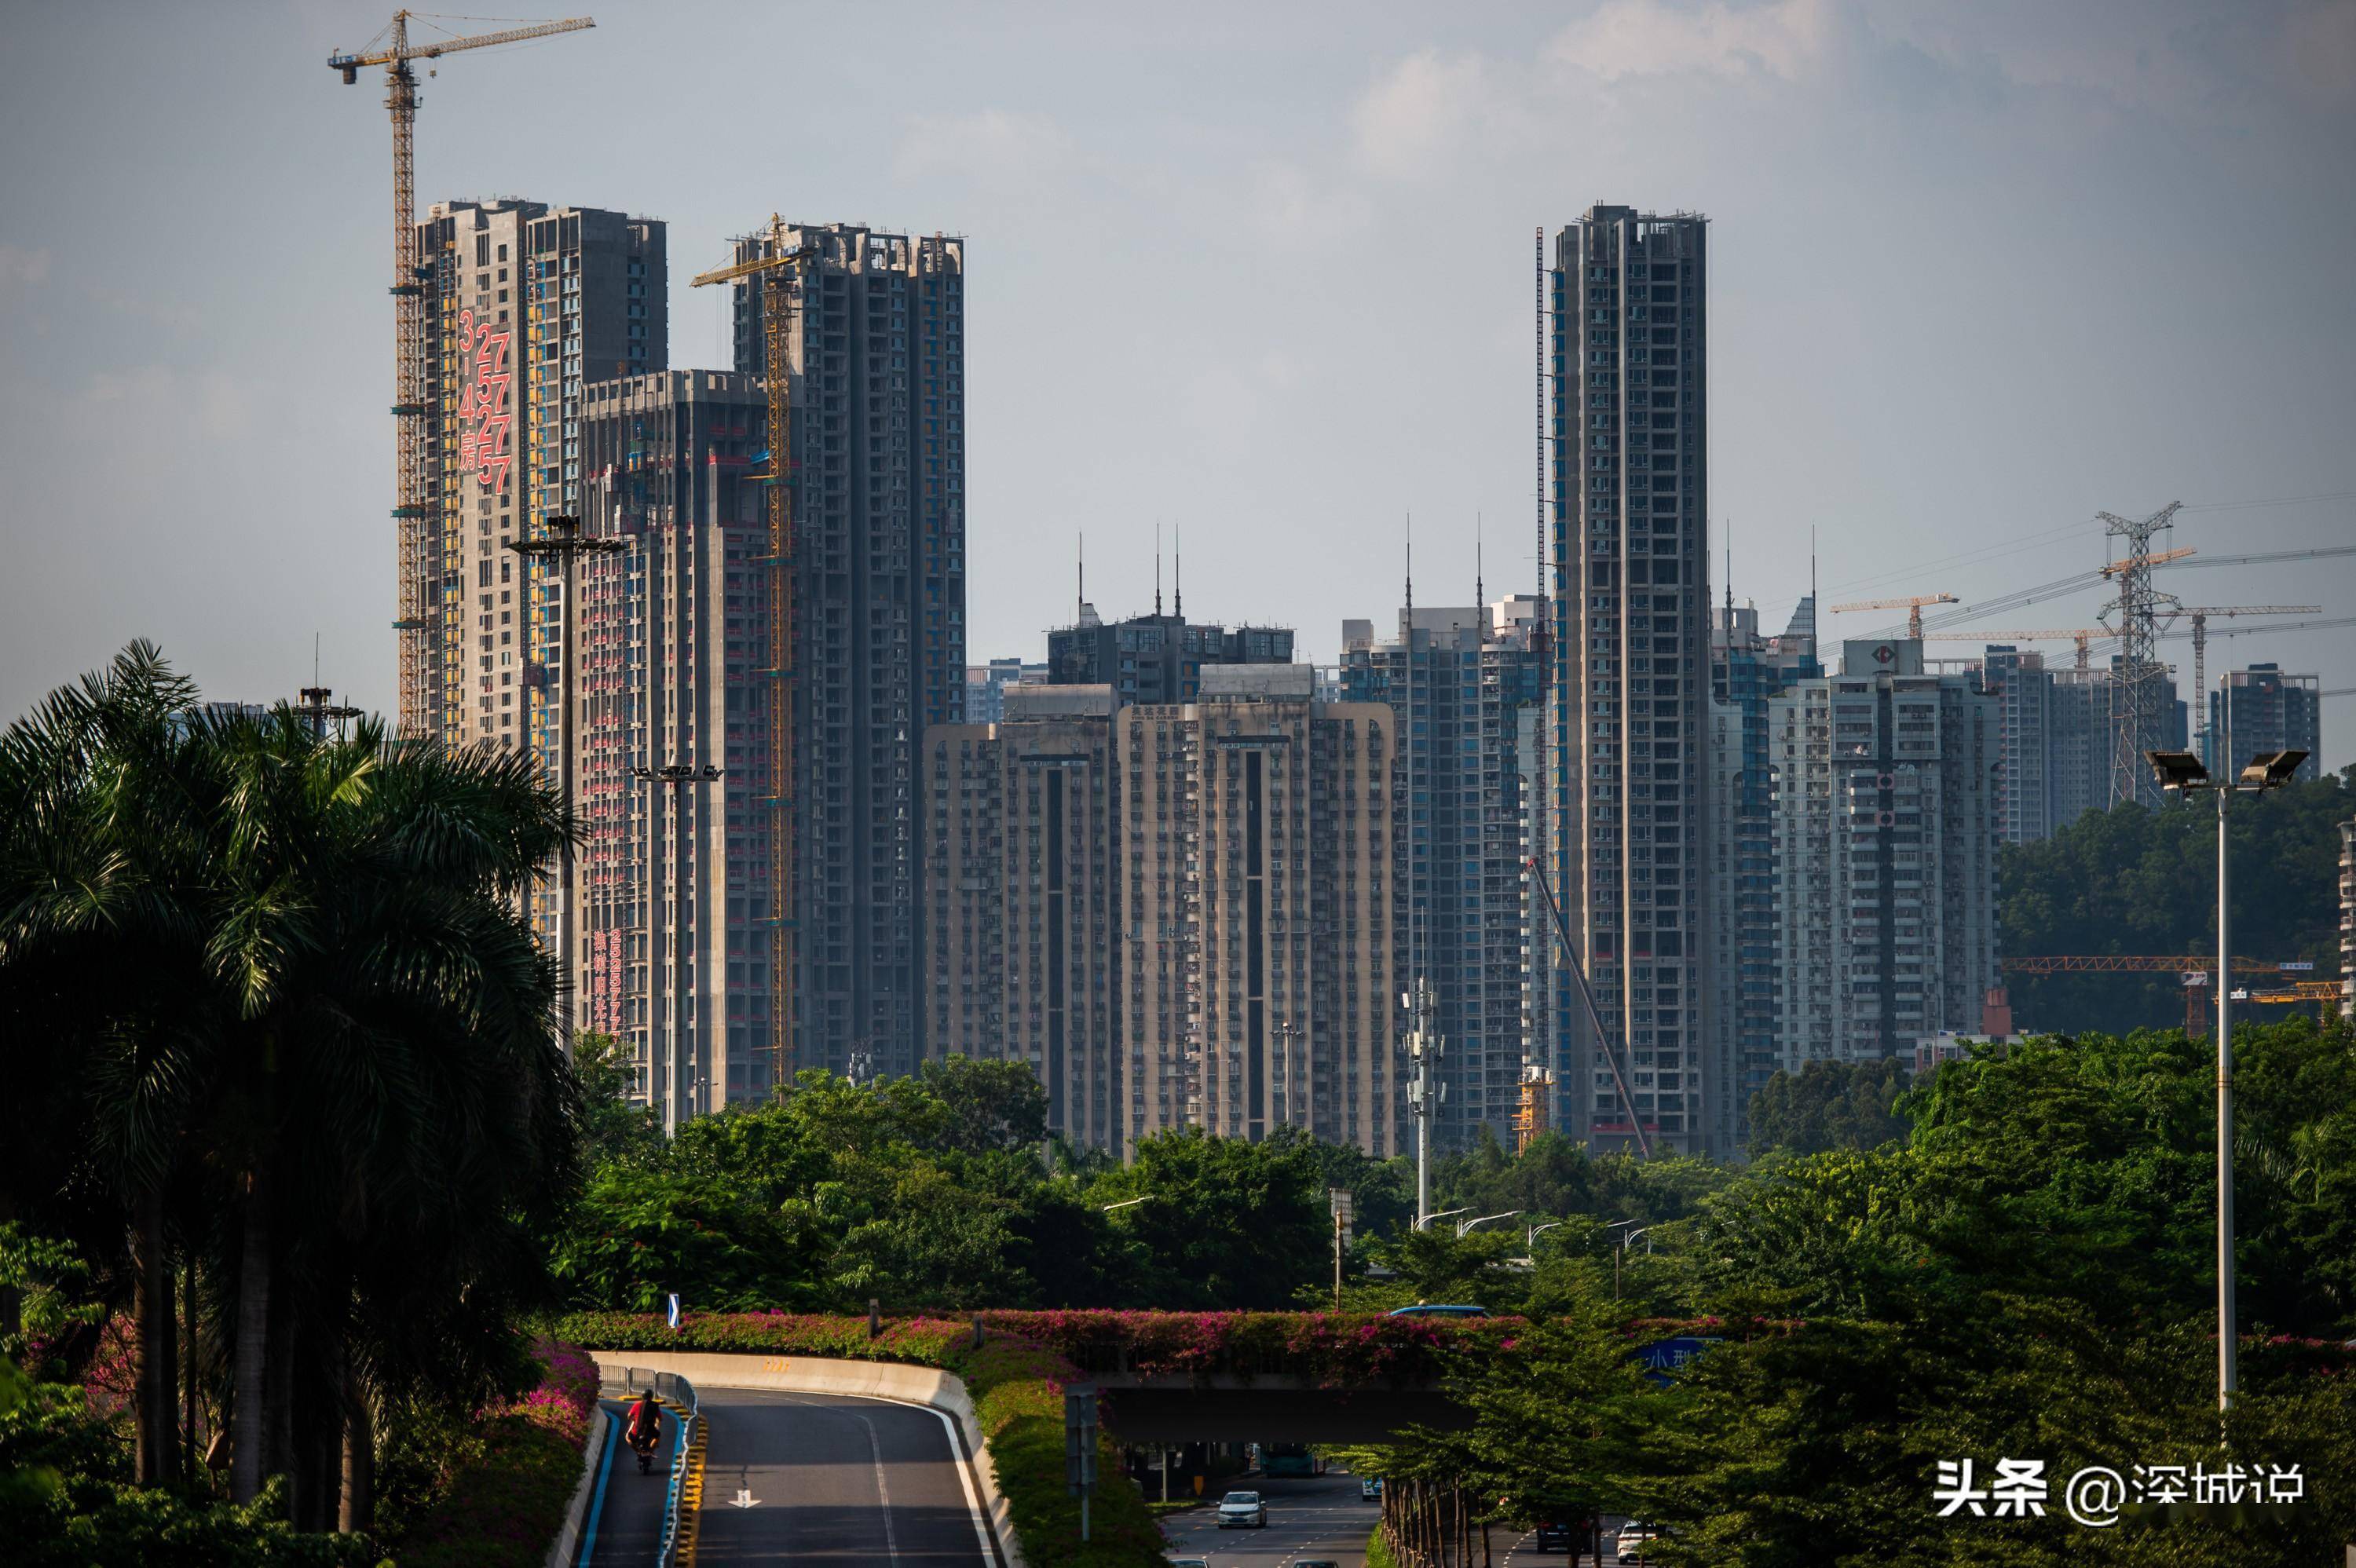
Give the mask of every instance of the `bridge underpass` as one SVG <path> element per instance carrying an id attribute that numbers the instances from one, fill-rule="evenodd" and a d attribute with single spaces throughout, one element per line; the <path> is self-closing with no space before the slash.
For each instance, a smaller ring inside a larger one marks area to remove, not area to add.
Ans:
<path id="1" fill-rule="evenodd" d="M 1113 1376 L 1096 1380 L 1104 1398 L 1107 1424 L 1120 1442 L 1137 1447 L 1226 1442 L 1290 1443 L 1312 1446 L 1388 1442 L 1410 1425 L 1453 1430 L 1468 1424 L 1467 1413 L 1442 1392 L 1433 1389 L 1335 1389 L 1314 1387 L 1294 1378 L 1270 1377 L 1248 1381 L 1224 1376 L 1196 1382 L 1161 1379 L 1140 1381 Z"/>

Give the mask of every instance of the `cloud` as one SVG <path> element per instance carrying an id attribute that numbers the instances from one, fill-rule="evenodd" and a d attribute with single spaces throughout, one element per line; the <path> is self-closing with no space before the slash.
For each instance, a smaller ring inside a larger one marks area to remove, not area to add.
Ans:
<path id="1" fill-rule="evenodd" d="M 30 287 L 41 283 L 48 278 L 52 254 L 46 249 L 30 249 L 5 242 L 0 242 L 0 289 L 14 286 Z"/>
<path id="2" fill-rule="evenodd" d="M 1671 9 L 1649 0 L 1612 0 L 1557 34 L 1545 48 L 1548 59 L 1612 80 L 1631 77 L 1695 73 L 1728 77 L 1766 75 L 1790 80 L 1808 73 L 1825 50 L 1830 30 L 1830 0 L 1772 0 L 1767 5 L 1738 7 L 1717 0 L 1696 10 Z"/>
<path id="3" fill-rule="evenodd" d="M 910 120 L 894 154 L 894 177 L 905 181 L 946 175 L 995 187 L 1033 184 L 1079 161 L 1078 144 L 1057 123 L 1045 116 L 990 109 L 969 114 L 921 115 Z"/>
<path id="4" fill-rule="evenodd" d="M 1374 172 L 1396 177 L 1413 177 L 1437 169 L 1447 153 L 1481 117 L 1492 92 L 1489 68 L 1480 56 L 1467 54 L 1450 59 L 1429 48 L 1405 58 L 1376 80 L 1355 104 L 1351 117 L 1358 156 Z"/>
<path id="5" fill-rule="evenodd" d="M 1262 234 L 1270 241 L 1295 250 L 1311 250 L 1364 230 L 1372 219 L 1372 207 L 1364 195 L 1340 183 L 1316 176 L 1293 162 L 1268 162 L 1252 170 L 1249 208 Z"/>

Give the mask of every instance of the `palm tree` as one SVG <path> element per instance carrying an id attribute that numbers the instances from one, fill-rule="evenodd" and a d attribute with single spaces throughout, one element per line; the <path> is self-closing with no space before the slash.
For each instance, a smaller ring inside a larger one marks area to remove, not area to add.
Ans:
<path id="1" fill-rule="evenodd" d="M 183 716 L 196 693 L 148 645 L 134 644 L 104 672 L 56 693 L 0 738 L 0 1019 L 12 1043 L 7 1073 L 27 1111 L 13 1132 L 0 1189 L 0 1219 L 35 1209 L 85 1152 L 93 1153 L 129 1213 L 141 1352 L 137 1399 L 138 1472 L 144 1482 L 168 1482 L 177 1477 L 175 1388 L 176 1311 L 165 1225 L 166 1192 L 183 1170 L 184 1095 L 200 1054 L 202 1031 L 187 1002 L 197 987 L 200 955 L 179 872 L 187 846 L 185 797 L 174 783 Z M 93 1110 L 87 1152 L 70 1141 L 83 1108 Z M 102 1234 L 91 1254 L 112 1255 Z"/>
<path id="2" fill-rule="evenodd" d="M 321 737 L 286 709 L 264 718 L 206 716 L 153 648 L 135 645 L 107 673 L 58 695 L 0 738 L 0 1013 L 21 1078 L 56 1115 L 23 1147 L 0 1155 L 0 1208 L 56 1199 L 59 1172 L 83 1164 L 108 1176 L 134 1236 L 143 1335 L 142 1477 L 166 1480 L 173 1445 L 171 1298 L 161 1196 L 170 1185 L 216 1211 L 206 1232 L 227 1238 L 209 1294 L 233 1319 L 230 1408 L 233 1495 L 248 1501 L 270 1472 L 291 1470 L 298 1523 L 331 1524 L 338 1489 L 348 1529 L 368 1524 L 376 1401 L 393 1392 L 487 1393 L 502 1375 L 502 1332 L 544 1269 L 530 1231 L 552 1217 L 573 1184 L 579 1097 L 556 1029 L 557 970 L 517 911 L 528 877 L 570 830 L 560 804 L 523 757 L 401 741 L 367 721 L 348 739 Z"/>

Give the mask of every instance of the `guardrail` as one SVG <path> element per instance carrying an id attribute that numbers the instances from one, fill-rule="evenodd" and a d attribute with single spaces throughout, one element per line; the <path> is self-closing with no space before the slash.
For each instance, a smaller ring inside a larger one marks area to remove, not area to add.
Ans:
<path id="1" fill-rule="evenodd" d="M 601 1377 L 601 1393 L 621 1399 L 649 1389 L 672 1408 L 680 1426 L 680 1439 L 669 1479 L 660 1546 L 656 1562 L 659 1568 L 675 1568 L 683 1534 L 692 1538 L 692 1525 L 683 1518 L 687 1508 L 701 1501 L 690 1497 L 691 1459 L 701 1454 L 699 1402 L 692 1382 L 676 1373 L 627 1367 L 605 1369 Z"/>

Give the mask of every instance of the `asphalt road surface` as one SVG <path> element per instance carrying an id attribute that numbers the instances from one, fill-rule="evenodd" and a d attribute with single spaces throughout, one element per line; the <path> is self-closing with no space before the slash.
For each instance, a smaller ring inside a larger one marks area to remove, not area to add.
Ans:
<path id="1" fill-rule="evenodd" d="M 995 1562 L 948 1424 L 931 1410 L 846 1396 L 714 1389 L 703 1391 L 701 1408 L 709 1426 L 698 1563 L 704 1568 L 734 1568 L 748 1564 L 825 1564 L 846 1568 L 991 1568 Z"/>
<path id="2" fill-rule="evenodd" d="M 1322 1477 L 1270 1479 L 1246 1477 L 1227 1482 L 1220 1490 L 1258 1490 L 1267 1501 L 1269 1523 L 1264 1530 L 1217 1530 L 1215 1495 L 1205 1507 L 1163 1518 L 1168 1556 L 1201 1555 L 1215 1568 L 1290 1568 L 1298 1559 L 1331 1560 L 1347 1568 L 1364 1568 L 1365 1541 L 1378 1520 L 1378 1503 L 1360 1497 L 1360 1478 L 1335 1471 Z"/>
<path id="3" fill-rule="evenodd" d="M 676 1453 L 680 1423 L 666 1413 L 652 1474 L 640 1475 L 635 1455 L 620 1438 L 629 1402 L 605 1399 L 602 1407 L 614 1417 L 592 1485 L 593 1511 L 584 1519 L 584 1540 L 574 1557 L 579 1568 L 642 1568 L 654 1563 L 659 1552 L 669 1468 Z"/>

